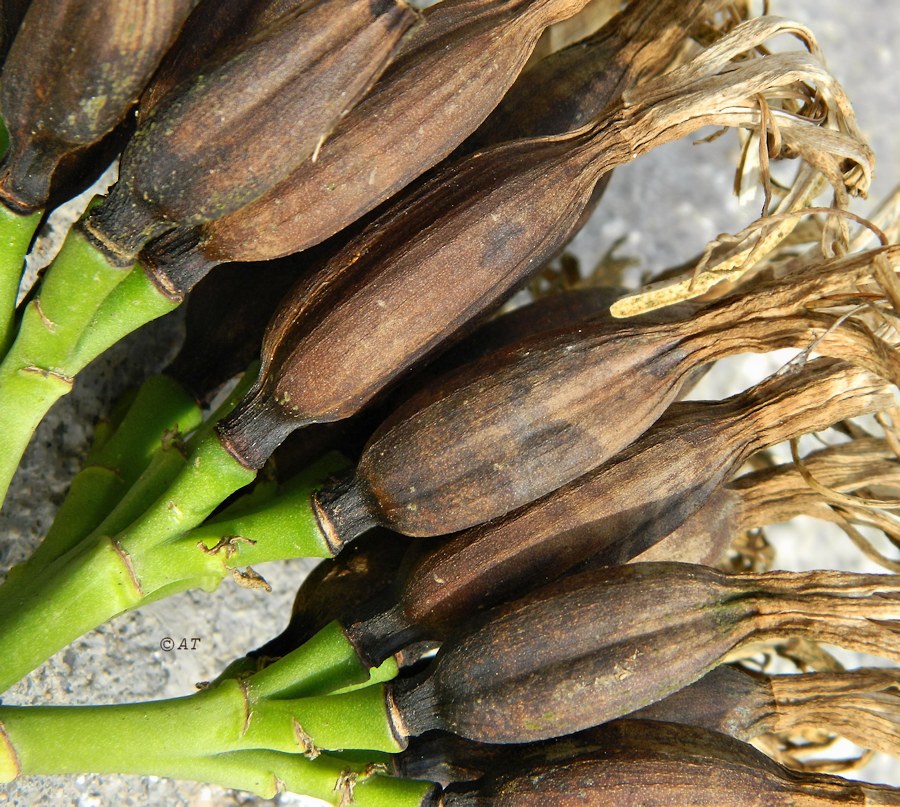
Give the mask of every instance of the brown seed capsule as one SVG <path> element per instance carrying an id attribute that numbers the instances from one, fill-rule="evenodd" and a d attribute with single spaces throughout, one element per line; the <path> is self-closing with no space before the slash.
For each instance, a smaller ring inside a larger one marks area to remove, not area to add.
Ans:
<path id="1" fill-rule="evenodd" d="M 278 658 L 300 646 L 326 625 L 334 620 L 345 619 L 378 592 L 392 586 L 409 543 L 405 538 L 383 530 L 371 532 L 334 559 L 320 562 L 304 580 L 296 595 L 289 624 L 281 634 L 248 655 L 252 658 Z"/>
<path id="2" fill-rule="evenodd" d="M 438 728 L 486 743 L 528 742 L 567 734 L 611 720 L 666 697 L 701 677 L 743 644 L 780 636 L 797 635 L 898 660 L 900 649 L 894 640 L 900 621 L 900 583 L 895 575 L 858 575 L 836 572 L 776 573 L 729 575 L 706 567 L 671 563 L 644 563 L 593 570 L 558 581 L 489 613 L 476 629 L 443 645 L 429 671 L 419 678 L 396 682 L 388 686 L 398 736 L 407 736 Z"/>
<path id="3" fill-rule="evenodd" d="M 572 807 L 587 805 L 615 805 L 619 807 L 670 807 L 676 804 L 696 807 L 746 807 L 751 804 L 772 807 L 835 807 L 839 805 L 900 805 L 900 790 L 885 785 L 851 782 L 836 776 L 802 774 L 782 767 L 751 746 L 727 736 L 699 728 L 650 721 L 620 720 L 599 729 L 583 740 L 542 744 L 526 755 L 527 763 L 510 756 L 506 766 L 498 766 L 479 783 L 451 786 L 437 802 L 437 807 Z"/>
<path id="4" fill-rule="evenodd" d="M 177 40 L 166 54 L 152 80 L 141 97 L 138 113 L 141 120 L 146 118 L 163 97 L 183 82 L 191 80 L 200 72 L 225 61 L 245 43 L 282 17 L 308 4 L 310 0 L 200 0 L 187 20 Z"/>
<path id="5" fill-rule="evenodd" d="M 361 654 L 371 662 L 386 657 L 411 636 L 450 637 L 474 614 L 566 572 L 586 560 L 604 564 L 623 563 L 678 527 L 755 451 L 793 436 L 819 430 L 849 415 L 877 411 L 894 399 L 890 387 L 838 362 L 817 359 L 797 377 L 775 377 L 746 392 L 719 403 L 687 403 L 674 406 L 652 430 L 616 458 L 552 494 L 497 521 L 463 532 L 423 554 L 405 576 L 399 603 L 395 607 L 347 628 Z"/>
<path id="6" fill-rule="evenodd" d="M 776 55 L 731 69 L 723 76 L 694 80 L 693 73 L 707 67 L 702 58 L 688 66 L 686 82 L 646 82 L 658 91 L 645 108 L 642 103 L 613 111 L 597 124 L 569 136 L 518 141 L 479 153 L 447 166 L 410 194 L 401 196 L 357 238 L 350 241 L 313 281 L 296 287 L 270 327 L 263 348 L 263 365 L 257 389 L 218 430 L 226 448 L 247 467 L 259 467 L 286 435 L 303 424 L 347 418 L 417 362 L 433 352 L 480 313 L 495 307 L 567 240 L 600 175 L 700 123 L 717 120 L 717 111 L 764 91 L 775 91 L 788 65 L 797 66 L 794 56 Z M 717 58 L 729 48 L 716 49 Z"/>
<path id="7" fill-rule="evenodd" d="M 674 531 L 634 558 L 634 562 L 669 560 L 716 566 L 723 564 L 734 539 L 746 531 L 789 520 L 802 514 L 832 521 L 838 518 L 823 495 L 812 488 L 794 465 L 784 464 L 742 475 L 714 493 L 706 504 Z M 900 464 L 887 442 L 877 438 L 865 438 L 823 449 L 807 455 L 803 461 L 809 472 L 825 487 L 841 492 L 851 492 L 870 485 L 895 483 L 900 480 Z"/>
<path id="8" fill-rule="evenodd" d="M 305 249 L 342 230 L 443 159 L 488 115 L 521 70 L 544 27 L 579 10 L 587 0 L 445 0 L 425 12 L 423 23 L 410 36 L 394 64 L 355 109 L 346 115 L 314 160 L 304 164 L 268 194 L 230 216 L 205 225 L 186 251 L 151 255 L 157 275 L 175 286 L 185 286 L 182 278 L 199 276 L 214 264 L 237 260 L 265 260 Z"/>
<path id="9" fill-rule="evenodd" d="M 136 0 L 127 3 L 116 0 L 32 0 L 5 63 L 0 84 L 0 111 L 10 135 L 10 146 L 0 171 L 0 200 L 16 212 L 29 212 L 43 208 L 49 195 L 52 175 L 63 158 L 100 140 L 126 116 L 184 22 L 193 4 L 192 0 Z"/>
<path id="10" fill-rule="evenodd" d="M 360 99 L 388 63 L 415 15 L 407 6 L 392 0 L 323 0 L 285 15 L 245 44 L 237 54 L 168 97 L 139 128 L 123 154 L 119 178 L 107 199 L 83 220 L 84 229 L 115 258 L 128 263 L 148 240 L 177 226 L 189 226 L 229 214 L 267 192 L 313 154 L 331 132 L 340 117 Z M 299 126 L 284 126 L 284 120 L 298 120 Z"/>
<path id="11" fill-rule="evenodd" d="M 596 33 L 542 59 L 520 76 L 490 115 L 462 147 L 469 151 L 517 138 L 561 134 L 587 124 L 601 113 L 604 108 L 637 82 L 659 74 L 668 66 L 693 27 L 724 4 L 721 0 L 635 0 L 601 27 Z"/>
<path id="12" fill-rule="evenodd" d="M 318 494 L 324 524 L 339 538 L 348 539 L 377 523 L 404 534 L 419 536 L 447 534 L 496 518 L 551 492 L 607 460 L 642 434 L 677 396 L 688 372 L 725 355 L 793 346 L 801 349 L 830 329 L 834 319 L 819 319 L 803 311 L 812 307 L 828 276 L 841 285 L 843 267 L 832 274 L 817 266 L 805 276 L 766 282 L 746 293 L 723 301 L 682 320 L 661 324 L 657 319 L 611 331 L 608 322 L 580 323 L 567 330 L 535 335 L 426 387 L 399 407 L 374 435 L 357 466 L 344 481 Z M 855 336 L 850 328 L 819 343 L 825 355 L 847 355 L 842 340 Z M 870 338 L 863 333 L 855 334 L 863 345 Z M 860 356 L 860 348 L 851 346 L 852 355 Z"/>
<path id="13" fill-rule="evenodd" d="M 793 734 L 802 729 L 811 729 L 846 738 L 864 748 L 900 756 L 900 670 L 889 668 L 868 668 L 839 673 L 816 673 L 768 676 L 727 665 L 713 670 L 694 683 L 658 702 L 633 713 L 628 717 L 688 724 L 723 732 L 746 742 L 766 733 Z"/>

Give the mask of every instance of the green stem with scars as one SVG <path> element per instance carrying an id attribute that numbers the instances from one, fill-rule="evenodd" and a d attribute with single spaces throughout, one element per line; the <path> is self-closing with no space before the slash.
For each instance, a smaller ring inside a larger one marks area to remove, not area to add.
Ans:
<path id="1" fill-rule="evenodd" d="M 170 594 L 196 587 L 212 590 L 239 566 L 290 557 L 329 556 L 326 542 L 311 515 L 284 522 L 271 515 L 285 510 L 281 499 L 252 513 L 219 520 L 218 532 L 189 533 L 189 528 L 203 521 L 220 501 L 252 479 L 254 472 L 242 467 L 211 435 L 197 447 L 174 482 L 138 520 L 113 538 L 101 534 L 87 539 L 0 601 L 0 645 L 5 653 L 0 663 L 0 692 L 7 688 L 68 643 L 123 611 L 138 607 L 161 592 Z M 316 465 L 285 493 L 297 509 L 310 509 L 310 493 L 330 474 L 345 463 L 332 458 Z"/>
<path id="2" fill-rule="evenodd" d="M 23 574 L 34 574 L 69 550 L 99 525 L 148 466 L 153 456 L 165 441 L 193 430 L 201 421 L 200 409 L 191 397 L 171 378 L 161 375 L 149 378 L 143 384 L 117 429 L 93 455 L 93 460 L 74 477 L 69 491 L 44 539 L 27 562 L 11 570 L 5 585 Z"/>
<path id="3" fill-rule="evenodd" d="M 12 477 L 37 425 L 55 401 L 71 390 L 73 376 L 82 368 L 69 362 L 75 345 L 97 308 L 113 288 L 125 278 L 126 271 L 108 262 L 88 241 L 76 227 L 69 234 L 59 254 L 43 278 L 38 296 L 25 307 L 17 337 L 0 365 L 0 434 L 4 434 L 4 446 L 0 458 L 0 501 L 4 498 Z"/>
<path id="4" fill-rule="evenodd" d="M 194 753 L 170 754 L 144 745 L 147 732 L 143 725 L 128 723 L 128 715 L 112 726 L 113 733 L 95 732 L 90 714 L 85 721 L 85 712 L 105 707 L 6 707 L 0 715 L 0 782 L 10 782 L 18 775 L 48 775 L 82 773 L 117 773 L 151 775 L 195 780 L 243 790 L 269 799 L 284 790 L 318 798 L 332 805 L 353 804 L 357 807 L 420 807 L 434 787 L 431 783 L 395 779 L 374 773 L 367 762 L 352 762 L 327 755 L 311 760 L 300 754 L 261 750 L 249 750 L 203 755 Z"/>
<path id="5" fill-rule="evenodd" d="M 5 355 L 14 337 L 16 302 L 24 266 L 24 261 L 32 238 L 41 218 L 41 212 L 25 215 L 20 215 L 10 210 L 4 205 L 0 203 L 0 359 Z"/>
<path id="6" fill-rule="evenodd" d="M 394 753 L 401 751 L 405 741 L 394 736 L 386 695 L 382 686 L 370 686 L 339 695 L 289 697 L 308 667 L 308 659 L 293 652 L 266 670 L 241 682 L 229 680 L 190 696 L 147 703 L 64 707 L 0 707 L 0 779 L 8 780 L 20 772 L 52 769 L 58 772 L 76 772 L 97 764 L 110 766 L 106 770 L 129 770 L 158 758 L 203 757 L 248 750 L 267 750 L 315 757 L 321 749 L 357 748 Z"/>

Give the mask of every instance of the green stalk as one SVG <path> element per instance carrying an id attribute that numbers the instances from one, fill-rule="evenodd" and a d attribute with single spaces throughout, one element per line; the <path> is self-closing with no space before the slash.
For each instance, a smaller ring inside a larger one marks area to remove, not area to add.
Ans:
<path id="1" fill-rule="evenodd" d="M 117 429 L 93 455 L 92 462 L 74 477 L 70 489 L 42 543 L 26 563 L 11 570 L 7 583 L 22 573 L 34 574 L 70 549 L 94 530 L 114 508 L 149 465 L 154 454 L 168 441 L 177 440 L 179 434 L 189 432 L 199 425 L 201 418 L 200 409 L 191 397 L 171 378 L 161 375 L 149 378 L 141 387 Z"/>
<path id="2" fill-rule="evenodd" d="M 3 449 L 0 453 L 0 501 L 4 498 L 12 477 L 37 425 L 55 401 L 71 389 L 73 377 L 80 368 L 69 361 L 79 337 L 89 324 L 97 308 L 113 288 L 125 278 L 126 271 L 108 262 L 76 228 L 70 231 L 61 251 L 43 278 L 38 296 L 25 307 L 17 338 L 0 365 L 0 434 L 4 435 Z"/>
<path id="3" fill-rule="evenodd" d="M 380 768 L 361 761 L 356 763 L 324 755 L 312 761 L 301 754 L 261 750 L 247 750 L 205 755 L 198 753 L 168 753 L 150 740 L 159 722 L 151 717 L 152 726 L 142 724 L 141 711 L 111 707 L 9 707 L 0 709 L 0 782 L 10 782 L 18 775 L 49 775 L 83 773 L 124 773 L 196 780 L 251 792 L 268 799 L 285 790 L 317 798 L 336 806 L 352 803 L 357 807 L 418 807 L 433 788 L 431 783 L 393 779 L 375 773 Z M 203 735 L 185 722 L 169 724 L 171 731 L 180 734 L 182 730 L 195 739 Z"/>
<path id="4" fill-rule="evenodd" d="M 231 680 L 189 696 L 146 703 L 61 707 L 0 707 L 0 780 L 8 781 L 19 773 L 52 771 L 66 773 L 98 769 L 122 772 L 147 771 L 142 766 L 160 759 L 208 757 L 242 751 L 262 750 L 301 754 L 313 760 L 323 748 L 354 748 L 395 753 L 402 750 L 403 742 L 394 737 L 383 687 L 375 685 L 344 694 L 302 698 L 286 698 L 268 691 L 271 680 L 258 682 L 255 675 L 243 683 Z M 296 664 L 291 655 L 276 664 L 286 676 Z"/>
<path id="5" fill-rule="evenodd" d="M 245 583 L 260 579 L 238 569 L 247 565 L 291 557 L 330 556 L 326 542 L 309 510 L 311 492 L 345 462 L 333 457 L 318 463 L 273 501 L 255 511 L 217 520 L 218 529 L 189 532 L 189 528 L 203 521 L 215 507 L 231 493 L 251 481 L 255 473 L 241 466 L 211 435 L 201 442 L 165 493 L 132 524 L 113 538 L 99 534 L 87 539 L 6 596 L 0 588 L 0 647 L 4 647 L 0 668 L 0 692 L 15 682 L 59 649 L 123 611 L 138 607 L 148 600 L 192 588 L 214 589 L 228 574 Z"/>
<path id="6" fill-rule="evenodd" d="M 20 215 L 10 210 L 4 205 L 0 204 L 0 359 L 5 355 L 13 339 L 15 328 L 15 313 L 17 296 L 24 266 L 24 260 L 35 231 L 41 218 L 41 212 L 25 215 Z"/>
<path id="7" fill-rule="evenodd" d="M 181 299 L 174 300 L 163 293 L 148 277 L 142 266 L 138 264 L 127 275 L 123 281 L 107 296 L 96 310 L 88 327 L 83 330 L 73 352 L 70 362 L 76 373 L 123 338 L 140 327 L 176 309 L 181 304 Z"/>

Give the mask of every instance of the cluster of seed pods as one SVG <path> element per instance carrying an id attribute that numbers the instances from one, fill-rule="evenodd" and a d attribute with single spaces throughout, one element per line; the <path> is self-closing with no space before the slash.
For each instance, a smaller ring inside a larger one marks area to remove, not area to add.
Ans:
<path id="1" fill-rule="evenodd" d="M 104 772 L 192 779 L 272 797 L 286 788 L 340 807 L 499 807 L 583 804 L 900 804 L 900 790 L 830 777 L 777 750 L 801 740 L 844 737 L 870 750 L 900 756 L 900 558 L 900 528 L 891 514 L 900 476 L 893 412 L 900 369 L 893 332 L 900 248 L 803 241 L 767 256 L 767 237 L 802 205 L 762 220 L 753 273 L 700 299 L 675 302 L 654 291 L 662 309 L 621 321 L 609 311 L 625 291 L 585 282 L 500 310 L 553 262 L 601 203 L 612 170 L 708 124 L 747 130 L 767 183 L 769 161 L 799 158 L 835 196 L 821 239 L 839 232 L 847 196 L 866 192 L 873 158 L 807 27 L 724 0 L 629 0 L 444 0 L 419 11 L 401 0 L 149 0 L 137 2 L 0 2 L 0 111 L 9 141 L 0 174 L 0 409 L 0 497 L 36 426 L 89 362 L 132 330 L 187 301 L 186 334 L 178 355 L 98 424 L 93 445 L 42 545 L 0 585 L 0 690 L 9 688 L 56 652 L 108 620 L 188 589 L 215 589 L 226 577 L 253 589 L 271 588 L 252 565 L 301 557 L 323 558 L 300 586 L 286 629 L 257 631 L 258 643 L 191 696 L 102 706 L 0 705 L 0 782 L 33 775 Z M 798 514 L 832 521 L 888 573 L 779 572 L 741 554 L 748 535 Z M 57 259 L 17 305 L 20 264 L 44 209 L 70 198 L 111 154 L 120 153 L 118 179 L 72 228 Z M 786 348 L 801 352 L 784 370 L 720 401 L 685 400 L 717 359 Z M 880 657 L 894 667 L 773 674 L 750 664 L 786 641 L 803 642 L 811 659 L 821 643 Z M 584 27 L 574 44 L 529 63 L 545 32 L 566 19 Z M 796 440 L 831 428 L 833 444 L 798 456 Z M 776 444 L 792 443 L 795 462 L 766 465 Z M 768 41 L 788 34 L 802 50 L 770 51 Z M 853 421 L 875 415 L 880 435 Z M 706 256 L 729 260 L 725 239 Z"/>

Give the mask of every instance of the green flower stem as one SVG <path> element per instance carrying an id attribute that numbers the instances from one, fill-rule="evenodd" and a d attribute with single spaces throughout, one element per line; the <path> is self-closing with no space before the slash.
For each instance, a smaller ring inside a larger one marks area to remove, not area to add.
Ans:
<path id="1" fill-rule="evenodd" d="M 32 709 L 8 709 L 5 716 L 11 727 L 0 726 L 0 782 L 10 782 L 18 775 L 50 775 L 84 773 L 117 773 L 158 776 L 175 779 L 189 779 L 250 792 L 265 798 L 271 798 L 284 791 L 307 795 L 338 807 L 352 803 L 356 807 L 420 807 L 434 787 L 432 783 L 395 779 L 379 774 L 379 765 L 364 761 L 353 762 L 325 754 L 312 761 L 301 755 L 264 750 L 239 751 L 209 756 L 149 754 L 141 750 L 142 736 L 137 732 L 131 748 L 98 746 L 77 721 L 69 721 L 69 731 L 42 737 L 37 729 L 47 727 L 47 718 L 43 717 L 43 726 L 27 713 Z M 4 741 L 4 730 L 16 741 Z"/>
<path id="2" fill-rule="evenodd" d="M 28 568 L 30 574 L 46 566 L 92 532 L 114 508 L 147 467 L 164 442 L 196 428 L 201 419 L 200 409 L 191 397 L 171 378 L 160 374 L 145 381 L 115 432 L 94 454 L 92 463 L 77 474 L 73 480 L 68 493 L 43 541 L 26 564 L 11 571 L 7 582 Z"/>
<path id="3" fill-rule="evenodd" d="M 190 696 L 153 702 L 102 706 L 43 707 L 0 707 L 0 781 L 8 781 L 20 773 L 53 771 L 63 773 L 97 770 L 126 772 L 147 771 L 140 766 L 162 759 L 207 757 L 239 751 L 268 750 L 316 758 L 320 748 L 356 748 L 396 753 L 403 747 L 392 734 L 383 687 L 367 687 L 347 694 L 285 700 L 259 696 L 252 686 L 252 677 L 246 686 L 233 679 Z"/>
<path id="4" fill-rule="evenodd" d="M 189 452 L 210 436 L 219 419 L 233 408 L 255 381 L 259 368 L 255 364 L 248 370 L 231 393 L 222 403 L 196 430 L 184 448 L 176 441 L 168 441 L 153 457 L 149 465 L 113 510 L 94 531 L 95 536 L 101 534 L 114 535 L 124 530 L 161 496 L 172 482 L 184 469 L 187 463 L 185 451 Z"/>
<path id="5" fill-rule="evenodd" d="M 24 266 L 24 260 L 34 233 L 41 218 L 41 213 L 26 215 L 20 215 L 10 210 L 4 205 L 0 204 L 0 359 L 4 356 L 13 339 L 15 327 L 15 312 L 17 296 Z"/>
<path id="6" fill-rule="evenodd" d="M 96 310 L 89 326 L 83 330 L 71 358 L 71 365 L 80 370 L 123 338 L 140 327 L 176 309 L 182 300 L 173 300 L 162 293 L 147 276 L 142 266 L 138 264 L 112 292 L 107 296 Z"/>
<path id="7" fill-rule="evenodd" d="M 124 279 L 126 273 L 122 268 L 114 266 L 98 253 L 78 230 L 70 231 L 61 251 L 43 278 L 38 296 L 26 306 L 16 339 L 0 366 L 0 432 L 4 435 L 3 448 L 0 452 L 0 501 L 4 498 L 12 477 L 37 425 L 55 401 L 71 389 L 73 377 L 79 368 L 70 366 L 68 360 L 82 331 L 89 323 L 97 307 L 114 287 Z"/>
<path id="8" fill-rule="evenodd" d="M 203 520 L 220 501 L 253 478 L 253 472 L 239 465 L 211 435 L 196 448 L 171 486 L 133 524 L 113 538 L 96 534 L 8 593 L 0 588 L 0 646 L 4 650 L 0 665 L 0 692 L 65 645 L 124 611 L 189 588 L 213 589 L 229 574 L 241 582 L 256 582 L 262 578 L 237 569 L 247 564 L 300 556 L 319 549 L 324 543 L 313 518 L 293 517 L 289 524 L 279 524 L 264 506 L 255 511 L 230 518 L 227 510 L 216 532 L 185 533 L 186 529 Z M 332 457 L 315 466 L 268 505 L 281 513 L 287 500 L 308 511 L 311 492 L 344 461 Z M 260 531 L 253 516 L 272 529 L 271 535 Z M 369 671 L 363 670 L 360 676 L 345 683 L 363 680 Z M 305 537 L 294 532 L 300 528 L 309 530 Z"/>
<path id="9" fill-rule="evenodd" d="M 72 381 L 66 377 L 28 367 L 14 369 L 0 364 L 0 433 L 3 437 L 0 446 L 0 507 L 4 501 L 8 487 L 17 469 L 20 460 L 36 428 L 52 405 L 71 390 Z"/>

